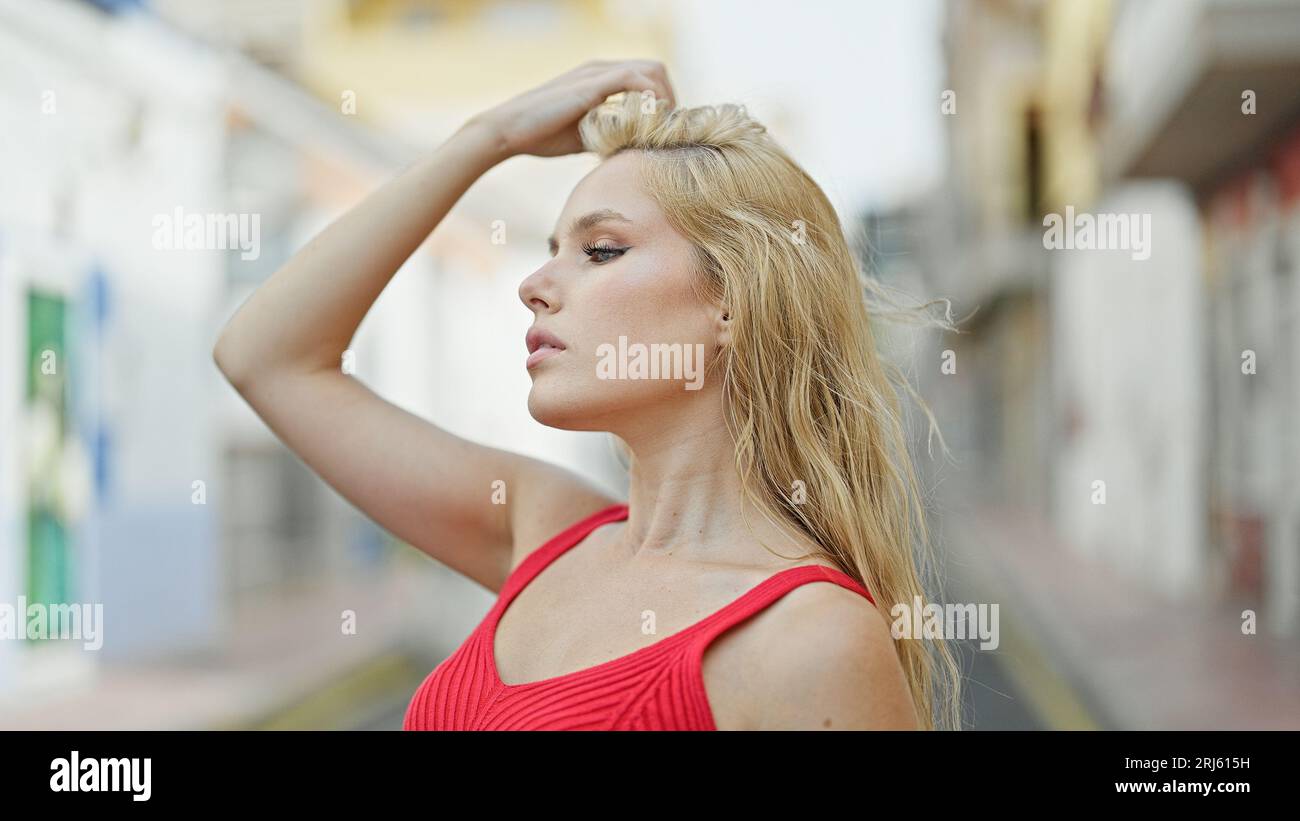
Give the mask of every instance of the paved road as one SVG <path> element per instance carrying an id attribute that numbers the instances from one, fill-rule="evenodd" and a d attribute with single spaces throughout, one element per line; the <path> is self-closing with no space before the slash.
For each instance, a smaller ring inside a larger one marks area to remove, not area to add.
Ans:
<path id="1" fill-rule="evenodd" d="M 1047 728 L 1006 670 L 998 655 L 999 651 L 980 651 L 976 642 L 966 642 L 961 651 L 964 674 L 963 712 L 965 729 L 988 730 L 1038 730 Z"/>

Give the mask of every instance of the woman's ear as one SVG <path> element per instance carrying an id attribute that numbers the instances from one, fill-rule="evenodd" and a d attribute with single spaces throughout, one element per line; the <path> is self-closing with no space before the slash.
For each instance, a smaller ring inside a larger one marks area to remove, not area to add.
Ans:
<path id="1" fill-rule="evenodd" d="M 724 307 L 720 307 L 716 316 L 716 320 L 717 342 L 720 347 L 728 347 L 731 343 L 731 320 L 729 310 Z"/>

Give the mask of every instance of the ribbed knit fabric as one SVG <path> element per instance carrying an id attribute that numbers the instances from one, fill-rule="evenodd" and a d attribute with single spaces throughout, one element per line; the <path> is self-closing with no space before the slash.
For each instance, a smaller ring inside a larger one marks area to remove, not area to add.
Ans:
<path id="1" fill-rule="evenodd" d="M 776 573 L 715 613 L 682 630 L 624 656 L 579 671 L 534 682 L 510 685 L 501 681 L 493 653 L 495 631 L 500 618 L 519 592 L 555 559 L 580 542 L 598 526 L 627 518 L 628 507 L 620 503 L 577 522 L 531 553 L 508 577 L 493 607 L 458 650 L 436 667 L 418 688 L 405 713 L 404 730 L 716 730 L 704 683 L 700 662 L 709 643 L 730 628 L 751 617 L 793 589 L 809 582 L 827 581 L 855 591 L 875 603 L 867 589 L 845 573 L 820 566 L 800 566 Z"/>

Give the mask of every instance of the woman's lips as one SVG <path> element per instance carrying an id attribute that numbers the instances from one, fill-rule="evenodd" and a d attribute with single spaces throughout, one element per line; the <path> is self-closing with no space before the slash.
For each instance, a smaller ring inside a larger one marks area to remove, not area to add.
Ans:
<path id="1" fill-rule="evenodd" d="M 527 358 L 526 363 L 526 368 L 531 369 L 536 366 L 540 362 L 553 356 L 562 353 L 564 349 L 553 347 L 548 344 L 543 343 L 543 345 L 535 350 Z"/>
<path id="2" fill-rule="evenodd" d="M 563 341 L 550 332 L 538 327 L 531 327 L 526 335 L 526 345 L 529 355 L 526 361 L 526 367 L 530 369 L 543 360 L 563 351 L 566 347 Z"/>

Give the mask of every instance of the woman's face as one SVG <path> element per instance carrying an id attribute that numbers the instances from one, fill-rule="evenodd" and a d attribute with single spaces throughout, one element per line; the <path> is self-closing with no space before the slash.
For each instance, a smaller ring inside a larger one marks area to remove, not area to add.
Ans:
<path id="1" fill-rule="evenodd" d="M 666 421 L 711 392 L 703 373 L 721 340 L 720 308 L 701 302 L 692 286 L 697 274 L 692 246 L 669 223 L 654 201 L 642 191 L 637 172 L 643 156 L 629 150 L 609 158 L 581 180 L 570 195 L 550 241 L 551 258 L 519 285 L 520 298 L 534 314 L 527 365 L 533 384 L 528 403 L 532 417 L 546 425 L 565 429 L 622 432 L 636 425 Z M 547 339 L 562 350 L 537 345 Z"/>

